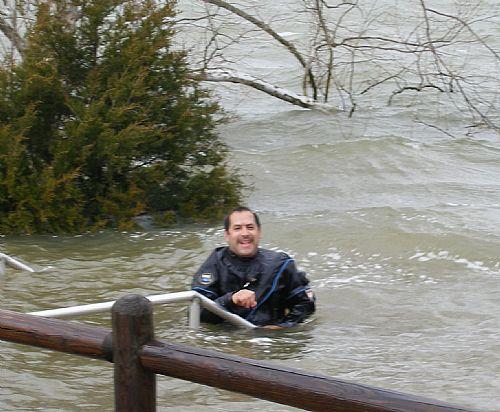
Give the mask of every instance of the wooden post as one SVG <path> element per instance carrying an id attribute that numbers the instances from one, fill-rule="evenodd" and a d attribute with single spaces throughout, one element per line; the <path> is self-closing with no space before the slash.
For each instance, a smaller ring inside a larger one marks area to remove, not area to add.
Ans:
<path id="1" fill-rule="evenodd" d="M 141 366 L 138 352 L 142 346 L 152 341 L 154 337 L 153 312 L 151 302 L 143 296 L 137 295 L 126 295 L 116 301 L 112 308 L 114 379 L 115 393 L 115 412 L 151 412 L 156 411 L 156 377 L 155 373 L 147 370 Z"/>

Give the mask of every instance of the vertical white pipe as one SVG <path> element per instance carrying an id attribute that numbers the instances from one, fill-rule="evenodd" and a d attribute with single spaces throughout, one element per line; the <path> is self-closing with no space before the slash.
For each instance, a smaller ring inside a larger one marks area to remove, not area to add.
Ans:
<path id="1" fill-rule="evenodd" d="M 194 330 L 198 329 L 200 325 L 201 305 L 200 299 L 196 297 L 194 297 L 191 301 L 189 309 L 189 325 L 190 329 Z"/>

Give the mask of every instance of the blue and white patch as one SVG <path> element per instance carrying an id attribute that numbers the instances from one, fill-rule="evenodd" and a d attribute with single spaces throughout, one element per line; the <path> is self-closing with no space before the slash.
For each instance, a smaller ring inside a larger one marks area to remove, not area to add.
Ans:
<path id="1" fill-rule="evenodd" d="M 212 274 L 207 272 L 208 273 L 203 273 L 199 275 L 199 282 L 204 285 L 208 285 L 212 283 L 213 281 L 213 276 Z"/>

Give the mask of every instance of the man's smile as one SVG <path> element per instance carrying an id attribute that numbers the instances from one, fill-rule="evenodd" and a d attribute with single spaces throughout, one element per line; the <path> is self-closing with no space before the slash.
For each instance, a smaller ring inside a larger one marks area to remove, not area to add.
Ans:
<path id="1" fill-rule="evenodd" d="M 231 215 L 231 219 L 229 227 L 225 231 L 224 235 L 231 251 L 237 255 L 243 257 L 249 257 L 254 256 L 257 252 L 261 234 L 260 227 L 258 226 L 252 213 L 247 211 L 240 212 L 236 212 Z"/>

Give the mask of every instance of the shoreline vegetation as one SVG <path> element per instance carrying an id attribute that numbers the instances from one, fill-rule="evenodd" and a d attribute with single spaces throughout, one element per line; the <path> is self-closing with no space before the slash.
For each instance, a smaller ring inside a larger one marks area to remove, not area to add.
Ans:
<path id="1" fill-rule="evenodd" d="M 216 133 L 216 126 L 224 121 L 224 115 L 209 93 L 189 77 L 185 53 L 173 49 L 171 44 L 174 33 L 174 3 L 169 1 L 161 5 L 150 2 L 104 1 L 85 1 L 78 9 L 78 19 L 70 2 L 60 1 L 38 5 L 35 20 L 25 35 L 22 59 L 5 59 L 0 66 L 0 218 L 0 234 L 79 233 L 107 228 L 132 229 L 137 217 L 146 214 L 154 217 L 155 224 L 162 226 L 185 220 L 199 222 L 215 220 L 241 201 L 242 187 L 239 175 L 226 164 L 227 148 Z"/>

